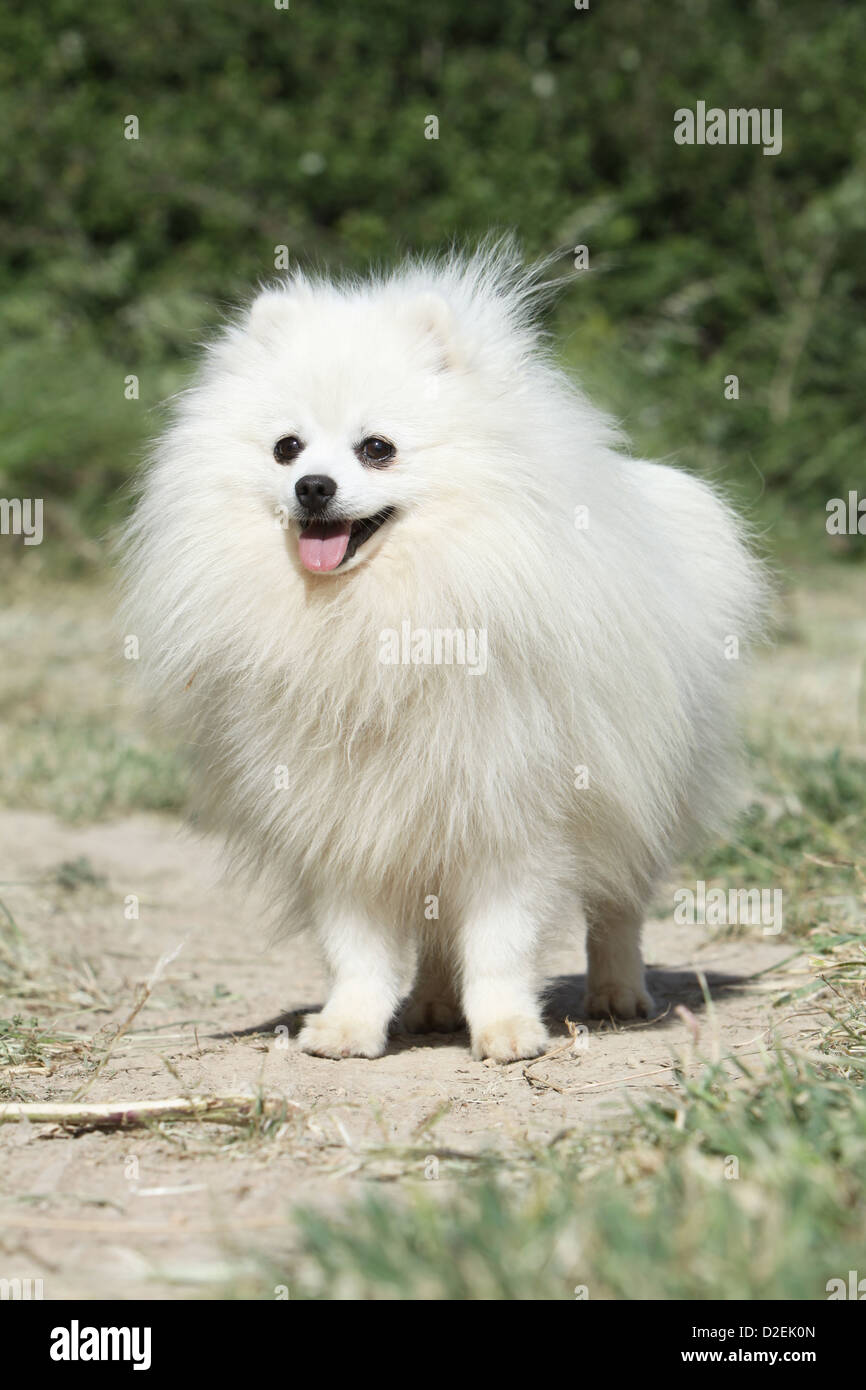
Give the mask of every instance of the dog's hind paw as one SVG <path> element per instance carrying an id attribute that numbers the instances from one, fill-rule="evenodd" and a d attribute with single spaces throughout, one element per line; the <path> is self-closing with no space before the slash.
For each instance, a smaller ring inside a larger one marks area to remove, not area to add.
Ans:
<path id="1" fill-rule="evenodd" d="M 651 1018 L 655 1008 L 653 999 L 644 987 L 614 982 L 606 982 L 598 985 L 592 984 L 584 997 L 584 1013 L 590 1018 L 607 1018 L 611 1016 L 624 1019 L 631 1019 L 639 1017 Z"/>
<path id="2" fill-rule="evenodd" d="M 456 1002 L 447 998 L 432 998 L 410 999 L 404 1008 L 399 1018 L 398 1025 L 399 1030 L 410 1034 L 439 1033 L 453 1033 L 459 1031 L 463 1025 L 462 1015 Z"/>

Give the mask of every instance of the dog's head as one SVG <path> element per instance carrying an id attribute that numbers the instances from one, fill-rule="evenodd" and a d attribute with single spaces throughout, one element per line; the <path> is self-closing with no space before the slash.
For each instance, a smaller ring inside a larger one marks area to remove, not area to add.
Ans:
<path id="1" fill-rule="evenodd" d="M 228 502 L 242 490 L 247 502 L 254 497 L 269 516 L 281 518 L 290 561 L 300 574 L 333 577 L 372 562 L 386 545 L 418 548 L 451 532 L 457 545 L 472 546 L 471 530 L 509 489 L 509 472 L 523 445 L 514 432 L 531 434 L 533 395 L 526 382 L 533 331 L 521 317 L 519 302 L 480 278 L 496 279 L 495 264 L 457 262 L 443 274 L 418 265 L 387 278 L 334 284 L 297 275 L 258 296 L 247 313 L 210 348 L 203 375 L 180 407 L 186 441 L 192 424 L 199 431 L 194 447 L 204 473 L 200 484 L 220 491 Z M 525 469 L 516 487 L 532 488 Z"/>
<path id="2" fill-rule="evenodd" d="M 219 415 L 232 431 L 235 461 L 284 522 L 293 556 L 304 570 L 321 576 L 342 573 L 371 559 L 395 527 L 424 502 L 436 480 L 435 454 L 453 441 L 453 422 L 463 412 L 469 367 L 452 310 L 440 294 L 383 286 L 352 290 L 294 280 L 281 289 L 264 291 L 254 302 L 246 318 L 214 351 L 216 373 L 209 384 L 220 396 Z"/>

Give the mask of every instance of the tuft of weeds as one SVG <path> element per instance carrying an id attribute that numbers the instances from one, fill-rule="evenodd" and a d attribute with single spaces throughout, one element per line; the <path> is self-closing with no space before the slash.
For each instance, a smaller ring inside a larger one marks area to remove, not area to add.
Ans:
<path id="1" fill-rule="evenodd" d="M 91 862 L 87 856 L 79 856 L 74 860 L 64 861 L 58 866 L 53 875 L 54 881 L 58 886 L 67 891 L 72 892 L 83 886 L 102 887 L 106 885 L 107 881 L 106 877 L 95 870 Z"/>
<path id="2" fill-rule="evenodd" d="M 120 638 L 114 627 L 115 598 L 105 578 L 62 587 L 32 566 L 20 566 L 3 590 L 7 602 L 0 616 L 0 639 L 6 659 L 0 672 L 0 795 L 5 806 L 50 812 L 72 823 L 141 811 L 177 811 L 184 805 L 186 790 L 184 760 L 176 748 L 153 732 L 144 733 L 140 695 L 130 663 L 123 660 Z"/>
<path id="3" fill-rule="evenodd" d="M 185 805 L 186 779 L 181 758 L 171 748 L 159 746 L 96 719 L 71 717 L 61 721 L 21 720 L 14 726 L 14 738 L 4 739 L 0 728 L 0 747 L 4 747 L 2 786 L 5 803 L 33 810 L 52 810 L 60 819 L 77 823 L 140 811 L 177 811 Z"/>
<path id="4" fill-rule="evenodd" d="M 291 1276 L 281 1273 L 294 1297 L 316 1299 L 494 1300 L 629 1299 L 821 1299 L 829 1281 L 862 1263 L 866 1211 L 858 1200 L 866 1154 L 866 1095 L 813 1062 L 782 1052 L 768 1055 L 759 1075 L 738 1064 L 714 1063 L 694 1080 L 681 1075 L 682 1095 L 637 1108 L 628 1142 L 611 1149 L 607 1165 L 598 1172 L 580 1142 L 573 1149 L 567 1138 L 517 1176 L 500 1164 L 499 1176 L 478 1181 L 431 1183 L 396 1203 L 374 1193 L 339 1218 L 307 1210 L 297 1214 L 303 1244 Z M 272 1268 L 261 1282 L 280 1281 Z"/>
<path id="5" fill-rule="evenodd" d="M 29 1091 L 21 1087 L 29 1076 L 49 1073 L 59 1057 L 82 1056 L 90 1045 L 78 1036 L 61 1032 L 49 1027 L 41 1027 L 37 1020 L 16 1014 L 9 1018 L 0 1018 L 0 1101 L 26 1101 L 30 1099 Z"/>
<path id="6" fill-rule="evenodd" d="M 7 1019 L 0 1018 L 0 1068 L 25 1065 L 47 1066 L 46 1038 L 39 1028 L 37 1020 L 27 1020 L 21 1015 L 17 1014 Z"/>
<path id="7" fill-rule="evenodd" d="M 783 890 L 785 933 L 802 936 L 817 928 L 838 931 L 866 929 L 866 760 L 835 747 L 826 757 L 800 754 L 789 748 L 783 752 L 767 747 L 753 751 L 762 769 L 762 785 L 728 837 L 718 840 L 682 869 L 685 883 L 700 877 L 711 887 L 732 888 L 753 887 Z M 671 910 L 670 900 L 659 899 L 658 907 L 665 914 Z"/>

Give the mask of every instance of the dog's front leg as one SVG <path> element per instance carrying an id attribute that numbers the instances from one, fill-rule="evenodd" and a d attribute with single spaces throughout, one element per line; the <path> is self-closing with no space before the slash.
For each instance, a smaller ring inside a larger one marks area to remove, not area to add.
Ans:
<path id="1" fill-rule="evenodd" d="M 540 1055 L 547 1045 L 547 1035 L 541 1019 L 535 977 L 536 967 L 537 925 L 530 907 L 531 893 L 523 886 L 499 887 L 480 892 L 465 917 L 461 934 L 462 1007 L 470 1029 L 473 1056 L 504 1062 Z"/>
<path id="2" fill-rule="evenodd" d="M 385 1048 L 389 1023 L 405 990 L 406 960 L 407 951 L 395 933 L 360 910 L 333 907 L 317 913 L 318 925 L 317 934 L 332 974 L 332 989 L 321 1013 L 308 1016 L 299 1036 L 299 1043 L 304 1050 L 317 1055 L 338 1058 L 352 1056 L 379 1057 Z"/>

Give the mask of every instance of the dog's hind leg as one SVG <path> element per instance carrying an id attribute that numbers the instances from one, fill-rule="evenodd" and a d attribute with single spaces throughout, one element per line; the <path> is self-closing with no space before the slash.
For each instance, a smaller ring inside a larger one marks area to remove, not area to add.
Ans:
<path id="1" fill-rule="evenodd" d="M 413 1034 L 433 1032 L 452 1033 L 462 1028 L 463 1018 L 452 967 L 446 958 L 444 951 L 432 943 L 422 949 L 417 977 L 411 995 L 400 1014 L 398 1025 L 401 1030 Z"/>
<path id="2" fill-rule="evenodd" d="M 639 909 L 609 901 L 586 904 L 587 936 L 587 986 L 584 1004 L 585 1011 L 590 1018 L 615 1016 L 623 1018 L 649 1017 L 655 1007 L 646 987 L 640 940 L 643 915 Z"/>

